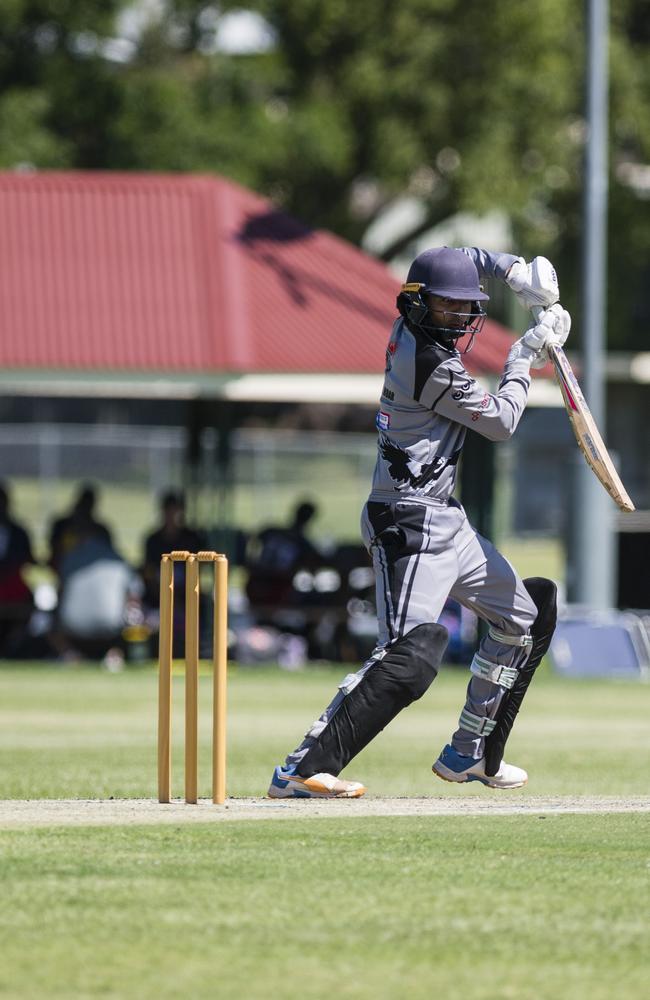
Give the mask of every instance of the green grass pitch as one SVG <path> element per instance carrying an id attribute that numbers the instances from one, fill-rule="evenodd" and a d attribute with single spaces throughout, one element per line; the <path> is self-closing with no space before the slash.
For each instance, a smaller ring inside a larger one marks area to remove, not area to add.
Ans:
<path id="1" fill-rule="evenodd" d="M 650 867 L 650 812 L 617 813 L 309 818 L 303 806 L 297 819 L 231 821 L 219 824 L 0 828 L 1 929 L 0 996 L 10 998 L 327 998 L 473 997 L 477 1000 L 602 1000 L 643 996 L 650 973 L 647 938 Z M 432 778 L 430 764 L 455 725 L 468 676 L 447 668 L 423 700 L 406 711 L 348 768 L 375 796 L 496 797 L 525 802 L 539 796 L 647 797 L 648 791 L 650 686 L 613 682 L 566 682 L 542 672 L 531 690 L 508 748 L 508 758 L 530 771 L 529 786 L 510 793 L 452 786 Z M 153 669 L 139 668 L 112 675 L 96 669 L 28 666 L 0 667 L 0 799 L 154 797 L 155 791 L 156 678 Z M 229 685 L 229 795 L 263 796 L 273 767 L 326 704 L 344 670 L 312 669 L 296 674 L 250 668 L 232 670 Z M 209 679 L 201 680 L 201 795 L 209 795 Z M 182 678 L 176 679 L 175 795 L 181 795 Z"/>

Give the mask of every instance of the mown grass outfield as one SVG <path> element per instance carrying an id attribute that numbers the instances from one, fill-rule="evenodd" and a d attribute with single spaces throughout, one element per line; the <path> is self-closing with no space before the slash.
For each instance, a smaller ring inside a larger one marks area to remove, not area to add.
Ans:
<path id="1" fill-rule="evenodd" d="M 650 812 L 559 814 L 549 809 L 518 815 L 335 816 L 309 815 L 310 803 L 296 803 L 296 818 L 214 823 L 41 827 L 0 824 L 0 876 L 2 880 L 0 997 L 282 997 L 412 997 L 606 1000 L 644 995 L 650 971 L 647 942 L 650 877 Z M 509 747 L 508 758 L 530 770 L 527 788 L 507 793 L 446 785 L 431 776 L 430 764 L 455 724 L 467 677 L 464 672 L 447 669 L 423 700 L 403 714 L 348 769 L 368 785 L 369 795 L 431 797 L 448 806 L 450 799 L 531 803 L 541 795 L 560 804 L 565 796 L 648 798 L 650 688 L 636 683 L 561 681 L 544 672 L 537 678 Z M 23 667 L 0 666 L 0 799 L 151 798 L 155 795 L 156 675 L 147 667 L 110 675 L 95 668 Z M 234 668 L 230 677 L 229 795 L 263 796 L 272 769 L 326 703 L 344 669 L 312 669 L 297 674 Z M 202 678 L 202 795 L 209 793 L 209 679 Z M 182 736 L 182 678 L 177 679 L 177 738 Z M 182 765 L 176 753 L 175 792 L 181 794 Z"/>

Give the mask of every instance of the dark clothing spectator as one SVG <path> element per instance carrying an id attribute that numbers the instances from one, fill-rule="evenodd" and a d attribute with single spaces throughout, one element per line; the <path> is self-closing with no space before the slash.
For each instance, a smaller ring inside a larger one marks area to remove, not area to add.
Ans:
<path id="1" fill-rule="evenodd" d="M 258 533 L 253 542 L 253 551 L 249 563 L 249 576 L 246 592 L 252 608 L 280 608 L 292 604 L 295 596 L 293 581 L 297 572 L 302 569 L 314 571 L 323 564 L 322 556 L 305 534 L 306 525 L 316 513 L 316 509 L 312 504 L 304 503 L 297 507 L 292 520 L 288 526 L 268 526 Z"/>
<path id="2" fill-rule="evenodd" d="M 27 531 L 11 517 L 8 490 L 4 484 L 0 484 L 0 653 L 5 651 L 9 642 L 15 643 L 31 616 L 33 608 L 33 595 L 22 574 L 24 567 L 36 563 Z"/>
<path id="3" fill-rule="evenodd" d="M 161 504 L 162 525 L 144 539 L 144 557 L 141 573 L 145 587 L 144 601 L 149 608 L 158 608 L 159 603 L 160 564 L 162 555 L 174 551 L 198 552 L 206 549 L 206 542 L 203 534 L 185 525 L 185 503 L 183 493 L 170 491 L 162 497 Z M 175 593 L 177 603 L 184 604 L 184 589 L 179 585 Z M 183 572 L 182 564 L 176 564 L 175 571 L 180 577 Z"/>
<path id="4" fill-rule="evenodd" d="M 96 500 L 96 492 L 92 486 L 87 485 L 82 488 L 70 513 L 54 521 L 51 528 L 49 541 L 50 551 L 49 563 L 58 575 L 60 572 L 63 559 L 80 544 L 90 538 L 94 538 L 109 546 L 113 546 L 110 530 L 95 518 L 94 511 Z"/>
<path id="5" fill-rule="evenodd" d="M 31 544 L 27 531 L 19 524 L 3 517 L 0 521 L 0 603 L 17 603 L 31 598 L 31 592 L 23 579 L 21 571 L 25 565 L 34 564 L 36 561 L 32 553 Z"/>

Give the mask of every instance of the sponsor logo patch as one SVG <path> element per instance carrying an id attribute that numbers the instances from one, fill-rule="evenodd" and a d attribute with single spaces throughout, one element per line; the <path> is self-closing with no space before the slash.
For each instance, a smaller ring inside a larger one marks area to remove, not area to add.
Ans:
<path id="1" fill-rule="evenodd" d="M 485 410 L 489 405 L 490 401 L 490 397 L 489 393 L 485 393 L 481 400 L 477 405 L 480 411 Z M 472 421 L 476 422 L 480 417 L 480 412 L 474 412 L 471 417 Z"/>
<path id="2" fill-rule="evenodd" d="M 379 430 L 386 430 L 390 428 L 390 416 L 387 412 L 379 411 L 376 417 L 376 425 Z"/>

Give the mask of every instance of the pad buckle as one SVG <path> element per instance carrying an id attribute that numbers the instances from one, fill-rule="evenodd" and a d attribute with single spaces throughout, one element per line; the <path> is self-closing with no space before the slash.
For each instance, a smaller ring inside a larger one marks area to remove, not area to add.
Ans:
<path id="1" fill-rule="evenodd" d="M 495 684 L 509 690 L 513 687 L 518 675 L 518 668 L 514 666 L 508 666 L 496 664 L 482 657 L 477 652 L 474 656 L 469 670 L 475 675 L 493 684 Z"/>
<path id="2" fill-rule="evenodd" d="M 459 727 L 480 736 L 486 736 L 490 734 L 496 726 L 496 721 L 484 716 L 478 716 L 464 709 L 462 710 L 459 720 Z"/>
<path id="3" fill-rule="evenodd" d="M 532 647 L 533 641 L 533 637 L 529 634 L 518 636 L 512 635 L 499 631 L 490 625 L 488 632 L 489 637 L 496 641 L 504 644 L 526 648 Z"/>

